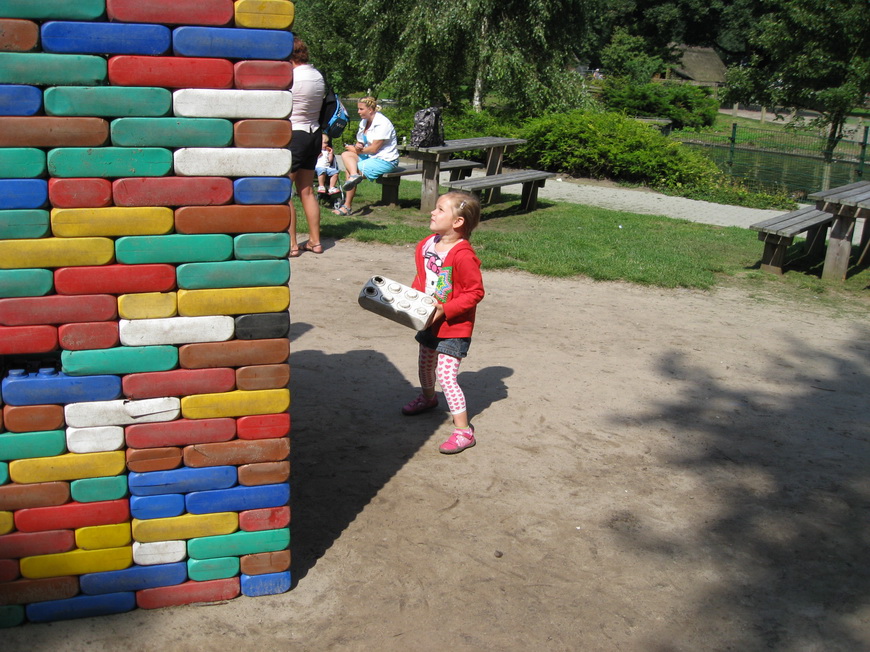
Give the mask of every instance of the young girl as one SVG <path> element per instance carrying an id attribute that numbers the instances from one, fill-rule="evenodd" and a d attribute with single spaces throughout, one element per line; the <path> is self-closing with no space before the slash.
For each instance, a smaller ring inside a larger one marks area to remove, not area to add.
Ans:
<path id="1" fill-rule="evenodd" d="M 480 218 L 480 204 L 476 196 L 463 192 L 449 192 L 439 198 L 431 215 L 429 227 L 434 234 L 418 243 L 415 254 L 416 272 L 412 287 L 435 297 L 437 302 L 435 320 L 429 329 L 418 333 L 416 338 L 419 343 L 419 374 L 421 394 L 402 408 L 403 414 L 411 416 L 436 408 L 438 403 L 434 388 L 436 377 L 443 392 L 455 426 L 453 433 L 439 448 L 441 453 L 454 454 L 475 445 L 474 428 L 469 423 L 464 395 L 456 380 L 461 359 L 467 356 L 475 320 L 476 306 L 485 297 L 480 268 L 480 262 L 468 241 Z"/>
<path id="2" fill-rule="evenodd" d="M 315 166 L 315 173 L 317 174 L 319 185 L 317 190 L 318 194 L 323 194 L 327 193 L 331 196 L 339 193 L 340 189 L 336 186 L 338 179 L 339 171 L 337 167 L 333 150 L 331 146 L 329 137 L 326 134 L 322 134 L 322 147 L 320 155 L 317 160 Z"/>

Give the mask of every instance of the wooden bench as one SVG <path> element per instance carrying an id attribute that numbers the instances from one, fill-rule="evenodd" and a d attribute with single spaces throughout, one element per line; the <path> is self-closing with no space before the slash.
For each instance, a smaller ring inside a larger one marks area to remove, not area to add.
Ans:
<path id="1" fill-rule="evenodd" d="M 546 179 L 556 176 L 556 173 L 534 170 L 521 170 L 448 182 L 444 184 L 449 188 L 471 192 L 479 196 L 482 191 L 517 184 L 522 184 L 522 196 L 521 205 L 524 210 L 531 211 L 536 207 L 537 201 L 538 189 L 544 186 Z"/>
<path id="2" fill-rule="evenodd" d="M 377 183 L 382 185 L 382 194 L 381 203 L 393 206 L 398 205 L 398 195 L 400 182 L 402 177 L 411 175 L 422 174 L 424 168 L 420 167 L 400 167 L 395 171 L 386 173 L 377 179 Z M 441 172 L 450 171 L 450 181 L 460 180 L 468 177 L 473 169 L 483 168 L 482 163 L 462 159 L 448 160 L 440 165 Z"/>
<path id="3" fill-rule="evenodd" d="M 818 258 L 824 250 L 827 230 L 834 219 L 834 215 L 817 209 L 813 206 L 809 206 L 751 225 L 750 229 L 758 231 L 758 239 L 765 243 L 761 264 L 761 270 L 782 275 L 787 250 L 796 235 L 806 232 L 805 255 Z"/>

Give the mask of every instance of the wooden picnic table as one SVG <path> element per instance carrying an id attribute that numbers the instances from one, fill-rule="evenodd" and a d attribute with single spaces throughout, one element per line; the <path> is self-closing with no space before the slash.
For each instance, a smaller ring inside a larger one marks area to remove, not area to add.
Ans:
<path id="1" fill-rule="evenodd" d="M 831 227 L 822 274 L 822 279 L 844 280 L 848 270 L 855 227 L 858 218 L 865 218 L 860 247 L 862 251 L 859 263 L 863 260 L 870 242 L 870 231 L 866 219 L 870 214 L 870 181 L 860 181 L 808 195 L 808 199 L 815 200 L 817 209 L 831 213 L 834 217 Z"/>
<path id="2" fill-rule="evenodd" d="M 406 157 L 422 161 L 423 175 L 421 198 L 421 211 L 428 212 L 433 210 L 437 200 L 441 164 L 449 159 L 452 154 L 467 150 L 487 151 L 486 176 L 501 173 L 504 154 L 508 149 L 527 142 L 526 139 L 494 137 L 477 137 L 463 139 L 447 140 L 443 146 L 417 147 L 406 145 L 399 148 Z M 497 201 L 499 194 L 499 188 L 492 188 L 489 201 Z"/>

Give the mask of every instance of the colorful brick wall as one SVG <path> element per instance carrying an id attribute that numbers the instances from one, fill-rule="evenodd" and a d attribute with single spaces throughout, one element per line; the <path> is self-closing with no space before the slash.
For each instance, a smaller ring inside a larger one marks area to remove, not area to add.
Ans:
<path id="1" fill-rule="evenodd" d="M 290 589 L 289 474 L 289 195 L 291 85 L 294 3 L 279 0 L 0 0 L 0 481 L 0 627 L 199 602 L 280 593 Z"/>

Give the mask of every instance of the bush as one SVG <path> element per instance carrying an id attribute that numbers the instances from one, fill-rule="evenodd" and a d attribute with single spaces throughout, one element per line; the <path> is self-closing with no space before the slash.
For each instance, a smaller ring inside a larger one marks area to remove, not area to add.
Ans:
<path id="1" fill-rule="evenodd" d="M 587 176 L 597 178 L 608 178 L 671 189 L 687 186 L 709 186 L 720 174 L 713 162 L 701 154 L 665 137 L 654 128 L 622 115 L 613 113 L 591 113 L 575 111 L 567 114 L 550 114 L 527 121 L 519 136 L 529 141 L 511 156 L 511 161 L 525 166 L 566 173 L 573 176 Z"/>
<path id="2" fill-rule="evenodd" d="M 697 128 L 713 125 L 718 112 L 719 104 L 707 88 L 682 84 L 662 83 L 632 84 L 617 79 L 608 82 L 603 89 L 603 101 L 608 110 L 622 112 L 632 116 L 655 117 L 671 119 L 673 128 Z"/>

